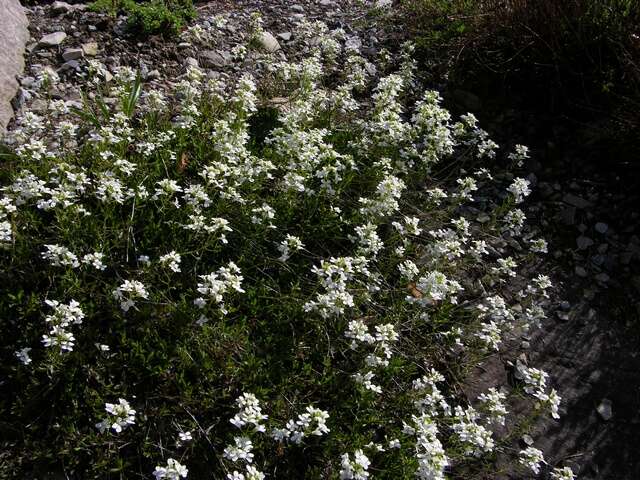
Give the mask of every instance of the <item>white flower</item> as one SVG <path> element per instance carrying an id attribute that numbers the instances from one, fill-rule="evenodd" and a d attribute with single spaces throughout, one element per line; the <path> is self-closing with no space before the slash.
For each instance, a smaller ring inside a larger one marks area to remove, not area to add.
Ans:
<path id="1" fill-rule="evenodd" d="M 357 383 L 361 384 L 364 388 L 373 392 L 380 394 L 382 393 L 382 388 L 371 381 L 375 376 L 374 372 L 369 371 L 363 374 L 359 372 L 353 375 L 353 377 Z"/>
<path id="2" fill-rule="evenodd" d="M 554 468 L 551 474 L 551 480 L 573 480 L 576 478 L 574 473 L 570 467 L 564 467 L 562 468 Z"/>
<path id="3" fill-rule="evenodd" d="M 515 203 L 521 203 L 524 199 L 527 196 L 531 193 L 530 184 L 528 180 L 521 178 L 516 178 L 513 182 L 506 190 L 512 194 L 513 194 Z"/>
<path id="4" fill-rule="evenodd" d="M 179 480 L 179 477 L 186 478 L 188 473 L 188 469 L 173 458 L 169 458 L 165 467 L 160 466 L 156 466 L 153 474 L 157 480 L 163 479 L 172 480 Z"/>
<path id="5" fill-rule="evenodd" d="M 122 430 L 135 423 L 135 416 L 136 412 L 125 399 L 120 398 L 117 404 L 107 403 L 105 405 L 105 409 L 112 417 L 107 417 L 100 423 L 96 424 L 96 428 L 98 428 L 101 433 L 110 428 L 112 428 L 116 433 L 120 433 Z"/>
<path id="6" fill-rule="evenodd" d="M 278 246 L 278 250 L 282 253 L 278 260 L 285 262 L 290 258 L 291 252 L 300 251 L 304 246 L 302 242 L 298 237 L 287 234 L 285 239 Z"/>
<path id="7" fill-rule="evenodd" d="M 245 479 L 248 480 L 264 480 L 265 476 L 262 472 L 258 471 L 257 468 L 252 465 L 247 465 L 246 469 Z"/>
<path id="8" fill-rule="evenodd" d="M 520 451 L 519 463 L 531 469 L 535 475 L 539 474 L 540 470 L 540 464 L 545 463 L 542 451 L 533 447 L 529 447 L 525 449 Z"/>
<path id="9" fill-rule="evenodd" d="M 493 451 L 494 446 L 494 442 L 492 438 L 492 432 L 488 430 L 483 426 L 477 423 L 478 415 L 473 407 L 469 407 L 465 410 L 458 405 L 455 409 L 455 423 L 451 426 L 462 442 L 466 445 L 468 453 L 477 454 Z"/>
<path id="10" fill-rule="evenodd" d="M 234 462 L 241 460 L 243 460 L 250 464 L 253 460 L 254 454 L 252 453 L 253 445 L 251 441 L 248 437 L 235 437 L 234 439 L 235 445 L 228 445 L 225 449 L 223 453 L 224 457 Z"/>
<path id="11" fill-rule="evenodd" d="M 180 272 L 181 256 L 177 253 L 174 250 L 164 255 L 159 258 L 159 262 L 164 265 L 168 266 L 168 268 L 174 272 Z"/>
<path id="12" fill-rule="evenodd" d="M 238 428 L 242 428 L 249 424 L 253 425 L 256 432 L 265 432 L 265 426 L 261 423 L 269 417 L 267 415 L 263 414 L 257 398 L 252 393 L 243 393 L 236 401 L 236 403 L 241 410 L 229 421 Z"/>
<path id="13" fill-rule="evenodd" d="M 14 352 L 15 356 L 25 365 L 31 364 L 32 360 L 29 355 L 29 353 L 32 349 L 28 347 L 26 347 Z"/>
<path id="14" fill-rule="evenodd" d="M 482 393 L 478 398 L 481 405 L 481 409 L 489 415 L 489 421 L 504 425 L 505 419 L 505 415 L 508 413 L 504 404 L 506 399 L 506 395 L 492 387 L 486 393 Z"/>
<path id="15" fill-rule="evenodd" d="M 76 269 L 80 264 L 76 255 L 66 248 L 58 245 L 45 245 L 46 251 L 41 253 L 42 258 L 50 261 L 53 266 L 69 266 Z"/>
<path id="16" fill-rule="evenodd" d="M 547 241 L 541 238 L 539 239 L 534 239 L 530 240 L 530 250 L 534 253 L 548 253 L 548 246 Z"/>
<path id="17" fill-rule="evenodd" d="M 179 432 L 178 436 L 180 442 L 188 442 L 193 440 L 193 438 L 191 432 L 187 431 L 188 432 Z"/>
<path id="18" fill-rule="evenodd" d="M 82 259 L 82 264 L 90 265 L 99 270 L 105 270 L 106 266 L 103 262 L 104 254 L 97 252 L 90 254 L 86 254 Z"/>
<path id="19" fill-rule="evenodd" d="M 415 263 L 410 260 L 405 260 L 397 266 L 403 278 L 410 281 L 414 280 L 419 274 L 419 270 Z"/>
<path id="20" fill-rule="evenodd" d="M 348 453 L 342 454 L 341 461 L 340 480 L 366 480 L 369 476 L 368 468 L 371 465 L 369 460 L 362 450 L 359 449 L 354 452 L 354 457 L 352 461 Z"/>
<path id="21" fill-rule="evenodd" d="M 141 282 L 134 280 L 126 280 L 115 290 L 112 293 L 115 299 L 121 302 L 121 309 L 126 313 L 131 307 L 135 306 L 135 299 L 148 299 L 148 293 L 145 287 Z"/>

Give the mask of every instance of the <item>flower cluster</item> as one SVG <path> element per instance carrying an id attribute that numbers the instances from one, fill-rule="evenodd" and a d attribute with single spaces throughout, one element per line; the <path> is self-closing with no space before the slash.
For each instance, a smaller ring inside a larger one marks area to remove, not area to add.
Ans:
<path id="1" fill-rule="evenodd" d="M 136 410 L 132 409 L 129 403 L 124 399 L 120 398 L 116 404 L 108 403 L 105 404 L 105 410 L 110 415 L 96 425 L 96 427 L 102 433 L 110 428 L 114 430 L 114 432 L 119 433 L 124 429 L 131 425 L 135 424 L 135 418 Z"/>

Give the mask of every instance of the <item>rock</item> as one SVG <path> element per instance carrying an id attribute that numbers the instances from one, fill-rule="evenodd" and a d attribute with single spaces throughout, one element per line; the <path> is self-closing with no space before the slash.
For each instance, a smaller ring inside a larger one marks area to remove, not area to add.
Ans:
<path id="1" fill-rule="evenodd" d="M 392 6 L 392 0 L 376 0 L 375 5 L 376 8 L 384 9 Z"/>
<path id="2" fill-rule="evenodd" d="M 362 47 L 362 40 L 357 36 L 352 36 L 348 38 L 347 38 L 345 42 L 345 48 L 347 51 L 351 51 L 360 52 L 360 51 Z"/>
<path id="3" fill-rule="evenodd" d="M 38 47 L 50 47 L 59 45 L 66 39 L 67 35 L 65 32 L 60 31 L 58 32 L 54 32 L 50 34 L 43 36 L 38 43 Z"/>
<path id="4" fill-rule="evenodd" d="M 222 68 L 230 64 L 231 56 L 228 52 L 220 52 L 212 50 L 208 50 L 200 53 L 199 57 L 204 67 L 213 68 Z"/>
<path id="5" fill-rule="evenodd" d="M 603 420 L 608 421 L 613 417 L 612 404 L 611 400 L 605 398 L 601 402 L 596 409 L 599 414 Z"/>
<path id="6" fill-rule="evenodd" d="M 556 315 L 558 318 L 560 320 L 564 322 L 569 321 L 570 318 L 568 312 L 556 311 Z"/>
<path id="7" fill-rule="evenodd" d="M 65 50 L 62 55 L 63 60 L 67 61 L 80 59 L 84 56 L 84 52 L 82 48 L 68 48 L 70 49 L 65 49 Z"/>
<path id="8" fill-rule="evenodd" d="M 588 248 L 593 245 L 594 245 L 594 241 L 588 237 L 581 235 L 576 239 L 577 246 L 579 250 L 584 250 Z"/>
<path id="9" fill-rule="evenodd" d="M 98 44 L 95 42 L 89 42 L 82 44 L 81 48 L 84 53 L 84 55 L 89 56 L 96 56 L 98 53 Z"/>
<path id="10" fill-rule="evenodd" d="M 481 110 L 482 106 L 482 101 L 478 96 L 471 92 L 465 90 L 457 89 L 453 91 L 453 96 L 454 100 L 467 110 L 472 111 L 477 111 Z"/>
<path id="11" fill-rule="evenodd" d="M 292 36 L 291 32 L 282 32 L 284 33 L 279 33 L 277 36 L 284 41 L 288 41 L 290 40 Z"/>
<path id="12" fill-rule="evenodd" d="M 261 35 L 258 41 L 262 49 L 267 52 L 272 53 L 277 51 L 282 48 L 277 40 L 270 32 L 264 31 Z"/>
<path id="13" fill-rule="evenodd" d="M 24 68 L 24 57 L 25 47 L 29 39 L 28 21 L 23 8 L 18 0 L 2 0 L 2 13 L 0 17 L 0 55 L 0 137 L 4 134 L 6 126 L 12 117 L 13 113 L 11 102 L 19 87 L 16 77 L 21 74 Z"/>
<path id="14" fill-rule="evenodd" d="M 157 79 L 161 77 L 159 70 L 155 69 L 147 73 L 145 80 L 146 79 L 148 81 Z"/>
<path id="15" fill-rule="evenodd" d="M 184 62 L 185 66 L 198 67 L 199 65 L 198 60 L 192 57 L 187 57 Z"/>
<path id="16" fill-rule="evenodd" d="M 295 4 L 290 6 L 290 9 L 297 12 L 304 12 L 304 8 L 303 6 L 298 4 Z"/>
<path id="17" fill-rule="evenodd" d="M 78 10 L 85 10 L 87 6 L 83 4 L 73 5 L 66 2 L 60 1 L 54 1 L 51 7 L 51 11 L 55 14 L 62 14 L 72 12 Z"/>
<path id="18" fill-rule="evenodd" d="M 571 193 L 567 193 L 563 198 L 563 201 L 568 204 L 580 209 L 585 209 L 593 205 L 589 201 Z"/>
<path id="19" fill-rule="evenodd" d="M 16 95 L 11 102 L 14 110 L 17 111 L 21 109 L 25 104 L 27 102 L 32 98 L 32 94 L 24 88 L 20 87 Z"/>
<path id="20" fill-rule="evenodd" d="M 29 76 L 25 76 L 20 79 L 20 85 L 25 88 L 32 88 L 37 80 L 33 77 Z"/>
<path id="21" fill-rule="evenodd" d="M 52 5 L 51 4 L 51 9 L 53 13 L 64 13 L 68 12 L 72 9 L 72 5 L 62 1 L 54 1 Z"/>
<path id="22" fill-rule="evenodd" d="M 598 233 L 605 234 L 608 230 L 608 226 L 607 224 L 602 222 L 599 222 L 595 224 L 595 229 Z"/>
<path id="23" fill-rule="evenodd" d="M 44 112 L 48 110 L 48 103 L 46 100 L 40 99 L 36 99 L 30 104 L 29 109 L 35 112 Z"/>
<path id="24" fill-rule="evenodd" d="M 584 267 L 578 266 L 575 267 L 575 272 L 577 276 L 584 278 L 587 276 L 587 271 Z"/>
<path id="25" fill-rule="evenodd" d="M 324 6 L 329 6 L 333 5 L 333 1 L 331 0 L 320 0 L 319 5 Z"/>
<path id="26" fill-rule="evenodd" d="M 66 62 L 60 67 L 60 72 L 67 72 L 73 70 L 78 70 L 80 69 L 80 65 L 78 61 L 76 60 L 70 60 Z"/>
<path id="27" fill-rule="evenodd" d="M 598 274 L 594 277 L 598 282 L 603 283 L 607 283 L 610 279 L 609 275 L 603 272 Z"/>
<path id="28" fill-rule="evenodd" d="M 533 445 L 534 443 L 534 442 L 533 438 L 529 435 L 526 434 L 522 436 L 521 441 L 523 445 L 529 447 Z"/>

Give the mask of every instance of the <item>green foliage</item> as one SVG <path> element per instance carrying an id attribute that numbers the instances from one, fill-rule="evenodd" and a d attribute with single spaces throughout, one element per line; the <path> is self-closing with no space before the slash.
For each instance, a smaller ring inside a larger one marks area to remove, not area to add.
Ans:
<path id="1" fill-rule="evenodd" d="M 115 16 L 119 11 L 127 15 L 129 27 L 134 34 L 143 36 L 155 34 L 176 35 L 184 25 L 195 17 L 195 11 L 192 0 L 150 0 L 137 2 L 133 0 L 95 0 L 91 5 L 91 9 L 108 13 Z"/>
<path id="2" fill-rule="evenodd" d="M 129 26 L 133 31 L 142 35 L 148 35 L 158 33 L 174 35 L 178 33 L 182 27 L 186 22 L 195 18 L 195 12 L 191 0 L 151 0 L 150 2 L 139 4 L 129 10 Z"/>

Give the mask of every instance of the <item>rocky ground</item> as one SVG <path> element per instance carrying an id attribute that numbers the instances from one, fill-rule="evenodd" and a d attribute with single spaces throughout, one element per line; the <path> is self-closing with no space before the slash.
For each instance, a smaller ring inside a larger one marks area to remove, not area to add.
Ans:
<path id="1" fill-rule="evenodd" d="M 36 5 L 27 10 L 31 37 L 28 46 L 27 65 L 14 106 L 17 111 L 26 107 L 35 111 L 44 109 L 44 100 L 35 98 L 31 90 L 37 74 L 46 65 L 57 71 L 63 80 L 56 95 L 66 100 L 79 102 L 83 75 L 88 60 L 98 60 L 111 71 L 120 66 L 129 66 L 140 70 L 144 80 L 152 87 L 161 88 L 168 85 L 184 72 L 188 65 L 197 65 L 214 77 L 238 76 L 241 70 L 252 72 L 261 68 L 261 55 L 273 53 L 284 59 L 296 55 L 295 39 L 292 34 L 293 26 L 303 20 L 313 21 L 320 19 L 332 29 L 342 28 L 355 46 L 365 54 L 374 55 L 378 51 L 376 47 L 384 41 L 383 35 L 364 20 L 369 9 L 346 0 L 302 0 L 296 3 L 281 1 L 242 0 L 238 1 L 215 0 L 197 5 L 198 17 L 196 23 L 209 30 L 222 16 L 226 24 L 217 28 L 218 34 L 209 42 L 193 42 L 188 38 L 168 39 L 161 36 L 139 39 L 132 37 L 126 29 L 126 17 L 114 18 L 106 14 L 91 12 L 85 4 L 70 4 L 58 1 L 51 4 Z M 245 42 L 252 12 L 259 12 L 262 16 L 266 33 L 262 40 L 263 51 L 250 51 L 242 66 L 232 60 L 234 47 Z"/>
<path id="2" fill-rule="evenodd" d="M 544 422 L 530 434 L 545 452 L 550 465 L 569 460 L 581 479 L 640 479 L 640 462 L 636 451 L 640 441 L 640 359 L 638 343 L 640 336 L 640 233 L 640 200 L 637 189 L 638 170 L 624 162 L 624 156 L 608 159 L 609 152 L 589 143 L 590 133 L 579 139 L 560 129 L 552 130 L 547 126 L 559 122 L 536 119 L 511 118 L 509 112 L 494 127 L 510 140 L 532 145 L 533 161 L 527 165 L 536 188 L 537 201 L 527 213 L 547 235 L 550 246 L 548 268 L 557 284 L 554 313 L 539 332 L 514 342 L 513 347 L 489 358 L 468 387 L 471 392 L 487 381 L 509 383 L 515 361 L 527 361 L 548 371 L 563 400 L 561 422 Z M 394 47 L 392 37 L 367 16 L 368 9 L 347 0 L 300 0 L 295 3 L 282 0 L 216 0 L 198 5 L 198 23 L 206 27 L 216 22 L 217 14 L 228 19 L 213 43 L 205 46 L 183 39 L 177 41 L 160 37 L 138 40 L 127 35 L 124 19 L 91 12 L 84 5 L 60 3 L 31 7 L 27 12 L 31 27 L 25 73 L 13 107 L 17 109 L 44 110 L 45 99 L 37 98 L 31 89 L 38 72 L 46 65 L 56 69 L 63 79 L 56 96 L 80 103 L 83 72 L 87 60 L 98 59 L 110 69 L 123 65 L 139 68 L 146 82 L 157 87 L 170 84 L 189 65 L 199 64 L 210 76 L 233 76 L 260 68 L 260 53 L 251 53 L 240 68 L 231 62 L 233 47 L 243 42 L 252 10 L 261 12 L 268 37 L 263 39 L 263 51 L 289 58 L 296 55 L 293 25 L 301 20 L 322 19 L 331 28 L 343 28 L 353 45 L 372 57 L 384 44 Z M 514 439 L 514 443 L 528 442 L 528 437 Z M 523 478 L 510 475 L 507 467 L 504 478 Z M 535 126 L 527 131 L 517 125 Z"/>
<path id="3" fill-rule="evenodd" d="M 502 134 L 513 139 L 527 131 L 526 136 L 533 149 L 533 159 L 527 168 L 534 173 L 529 178 L 536 183 L 536 200 L 527 213 L 529 218 L 538 223 L 549 241 L 549 258 L 546 266 L 557 285 L 554 314 L 535 334 L 521 338 L 518 345 L 527 353 L 521 354 L 515 345 L 488 360 L 474 378 L 472 390 L 489 381 L 509 382 L 516 361 L 527 361 L 547 371 L 563 399 L 560 422 L 544 421 L 528 436 L 514 441 L 521 446 L 533 438 L 537 446 L 545 451 L 548 463 L 569 463 L 581 479 L 640 479 L 640 463 L 635 446 L 640 444 L 640 278 L 640 193 L 637 188 L 640 171 L 637 162 L 629 161 L 633 152 L 622 151 L 616 156 L 611 146 L 599 145 L 597 130 L 569 125 L 556 118 L 529 118 L 522 112 L 510 112 L 500 125 L 510 125 Z M 522 478 L 505 468 L 504 478 Z"/>

